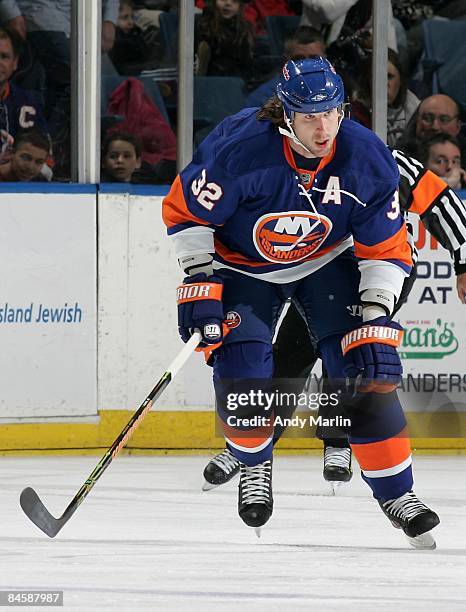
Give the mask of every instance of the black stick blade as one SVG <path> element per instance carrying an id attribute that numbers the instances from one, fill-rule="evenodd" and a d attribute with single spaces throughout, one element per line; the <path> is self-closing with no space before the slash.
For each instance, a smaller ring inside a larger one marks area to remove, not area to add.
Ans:
<path id="1" fill-rule="evenodd" d="M 20 498 L 20 505 L 24 512 L 33 523 L 47 535 L 52 539 L 60 530 L 67 520 L 57 519 L 51 515 L 42 502 L 34 489 L 27 487 L 22 492 Z"/>

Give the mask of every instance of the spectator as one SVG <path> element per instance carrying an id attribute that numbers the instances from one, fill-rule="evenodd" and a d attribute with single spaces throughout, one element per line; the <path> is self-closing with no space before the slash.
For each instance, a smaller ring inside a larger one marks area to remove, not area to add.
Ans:
<path id="1" fill-rule="evenodd" d="M 46 91 L 45 110 L 56 156 L 59 161 L 55 169 L 57 174 L 63 178 L 70 177 L 70 118 L 71 72 L 70 49 L 71 14 L 71 0 L 0 0 L 0 21 L 6 29 L 17 34 L 22 41 L 26 43 L 34 59 L 42 64 L 46 77 Z M 107 53 L 112 47 L 114 42 L 119 0 L 102 0 L 102 51 Z"/>
<path id="2" fill-rule="evenodd" d="M 394 147 L 417 108 L 420 102 L 416 95 L 408 89 L 407 80 L 396 51 L 388 48 L 387 79 L 387 145 Z M 359 85 L 353 95 L 352 102 L 352 118 L 371 129 L 372 101 L 372 59 L 370 55 L 364 63 L 359 81 Z"/>
<path id="3" fill-rule="evenodd" d="M 20 49 L 20 42 L 14 34 L 0 28 L 0 129 L 14 137 L 20 129 L 27 129 L 35 126 L 47 132 L 47 126 L 41 106 L 34 96 L 16 85 L 10 82 L 10 78 L 17 68 Z"/>
<path id="4" fill-rule="evenodd" d="M 103 170 L 101 180 L 103 182 L 131 182 L 132 177 L 134 172 L 141 167 L 141 145 L 138 139 L 131 135 L 123 132 L 113 132 L 105 138 L 102 154 L 102 158 Z"/>
<path id="5" fill-rule="evenodd" d="M 466 172 L 462 167 L 461 151 L 457 139 L 449 134 L 444 134 L 440 133 L 435 135 L 428 140 L 423 142 L 418 149 L 418 158 L 425 166 L 443 179 L 448 184 L 451 189 L 460 190 L 466 188 Z"/>
<path id="6" fill-rule="evenodd" d="M 109 98 L 107 110 L 108 116 L 123 117 L 118 126 L 118 130 L 134 135 L 142 142 L 142 159 L 154 166 L 163 160 L 176 161 L 176 137 L 163 115 L 152 99 L 147 93 L 142 82 L 133 77 L 129 77 L 114 90 Z"/>
<path id="7" fill-rule="evenodd" d="M 115 131 L 108 134 L 104 142 L 102 154 L 102 182 L 119 182 L 146 184 L 168 184 L 174 180 L 176 173 L 176 162 L 171 160 L 162 160 L 153 166 L 142 159 L 142 145 L 138 138 L 131 134 L 119 131 Z"/>
<path id="8" fill-rule="evenodd" d="M 301 23 L 314 26 L 323 33 L 327 49 L 327 56 L 344 80 L 346 94 L 352 97 L 353 92 L 360 75 L 360 64 L 367 58 L 372 46 L 372 0 L 303 0 L 303 13 Z M 389 7 L 388 40 L 388 47 L 397 50 L 396 32 L 390 2 Z"/>
<path id="9" fill-rule="evenodd" d="M 246 0 L 246 5 L 244 11 L 245 19 L 250 23 L 253 28 L 255 36 L 263 36 L 267 34 L 266 25 L 266 18 L 270 16 L 292 16 L 297 14 L 295 7 L 299 7 L 301 13 L 301 3 L 294 0 Z M 203 11 L 208 6 L 209 0 L 195 0 L 195 6 Z"/>
<path id="10" fill-rule="evenodd" d="M 461 128 L 460 111 L 459 105 L 449 96 L 442 94 L 435 94 L 424 99 L 421 103 L 409 122 L 404 132 L 398 141 L 396 147 L 410 155 L 415 156 L 417 148 L 422 141 L 426 140 L 439 133 L 448 134 L 454 137 L 458 138 L 462 154 L 465 152 L 465 144 L 460 132 Z"/>
<path id="11" fill-rule="evenodd" d="M 285 62 L 290 59 L 297 60 L 320 56 L 325 58 L 326 50 L 326 46 L 322 34 L 315 28 L 308 26 L 300 26 L 297 30 L 287 37 L 284 42 Z"/>
<path id="12" fill-rule="evenodd" d="M 372 0 L 303 0 L 302 25 L 310 25 L 325 33 L 325 43 L 329 45 L 336 41 L 354 37 L 371 27 L 372 9 Z M 388 27 L 388 46 L 396 50 L 397 46 L 393 15 L 390 2 L 389 13 L 390 17 Z"/>
<path id="13" fill-rule="evenodd" d="M 297 15 L 293 7 L 294 4 L 288 0 L 250 0 L 245 8 L 245 17 L 253 26 L 255 36 L 262 36 L 267 33 L 266 26 L 266 18 L 270 16 L 290 16 Z"/>
<path id="14" fill-rule="evenodd" d="M 243 0 L 213 0 L 205 9 L 196 28 L 195 45 L 198 61 L 197 75 L 202 76 L 237 76 L 248 82 L 254 78 L 253 55 L 254 38 L 251 26 L 245 19 L 243 13 Z"/>
<path id="15" fill-rule="evenodd" d="M 32 181 L 41 182 L 45 182 L 46 178 L 41 173 L 49 155 L 50 143 L 47 135 L 33 128 L 18 133 L 12 146 L 12 153 L 8 161 L 0 165 L 0 181 L 5 182 L 28 182 Z"/>
<path id="16" fill-rule="evenodd" d="M 133 5 L 132 0 L 120 0 L 119 14 L 116 29 L 115 42 L 112 49 L 109 52 L 109 56 L 118 72 L 123 75 L 133 75 L 138 74 L 144 69 L 148 67 L 146 64 L 149 59 L 151 54 L 151 50 L 147 43 L 143 30 L 135 24 L 133 10 Z"/>
<path id="17" fill-rule="evenodd" d="M 319 56 L 325 57 L 326 53 L 324 40 L 322 34 L 315 28 L 308 26 L 300 26 L 296 31 L 291 34 L 285 39 L 284 46 L 285 57 L 284 58 L 284 63 L 291 59 L 296 61 L 302 59 Z M 247 99 L 247 106 L 256 107 L 260 107 L 270 98 L 275 94 L 277 84 L 281 71 L 280 69 L 272 78 L 250 93 Z"/>

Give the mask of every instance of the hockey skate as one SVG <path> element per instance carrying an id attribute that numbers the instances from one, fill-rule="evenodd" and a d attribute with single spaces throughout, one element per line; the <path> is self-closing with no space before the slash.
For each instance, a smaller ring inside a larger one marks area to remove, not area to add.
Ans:
<path id="1" fill-rule="evenodd" d="M 212 458 L 205 468 L 203 473 L 205 480 L 202 490 L 206 491 L 211 490 L 231 480 L 240 471 L 240 463 L 234 456 L 228 448 L 226 449 Z"/>
<path id="2" fill-rule="evenodd" d="M 398 498 L 379 503 L 380 507 L 391 522 L 395 528 L 403 530 L 411 546 L 418 549 L 435 549 L 436 545 L 435 541 L 430 532 L 440 521 L 438 515 L 430 509 L 417 498 L 413 491 L 409 491 Z"/>
<path id="3" fill-rule="evenodd" d="M 257 536 L 260 537 L 261 528 L 269 519 L 273 511 L 272 480 L 272 460 L 269 460 L 254 466 L 247 466 L 241 463 L 240 466 L 240 475 L 238 505 L 238 513 L 242 520 L 249 526 L 254 528 Z"/>
<path id="4" fill-rule="evenodd" d="M 325 480 L 329 482 L 333 496 L 335 494 L 343 482 L 348 482 L 352 479 L 351 461 L 352 453 L 351 448 L 345 447 L 342 448 L 330 446 L 325 446 L 324 455 L 324 462 L 323 475 Z"/>

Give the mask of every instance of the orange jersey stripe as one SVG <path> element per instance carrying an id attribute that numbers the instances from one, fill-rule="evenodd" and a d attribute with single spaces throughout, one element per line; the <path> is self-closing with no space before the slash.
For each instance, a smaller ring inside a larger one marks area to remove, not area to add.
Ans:
<path id="1" fill-rule="evenodd" d="M 446 189 L 447 185 L 441 178 L 431 171 L 427 170 L 418 183 L 412 192 L 413 201 L 408 211 L 421 215 L 428 209 L 439 195 Z"/>
<path id="2" fill-rule="evenodd" d="M 270 265 L 270 263 L 252 261 L 248 258 L 240 253 L 236 252 L 230 250 L 225 246 L 214 236 L 214 240 L 215 250 L 224 260 L 232 264 L 243 265 L 253 267 L 261 267 Z"/>
<path id="3" fill-rule="evenodd" d="M 390 468 L 400 464 L 410 456 L 411 452 L 410 441 L 405 429 L 399 433 L 397 437 L 393 437 L 386 440 L 364 444 L 351 444 L 352 449 L 362 470 L 371 471 L 382 470 Z"/>
<path id="4" fill-rule="evenodd" d="M 165 224 L 168 228 L 188 222 L 193 222 L 197 224 L 208 225 L 210 223 L 192 214 L 188 207 L 185 199 L 181 182 L 180 176 L 178 175 L 172 185 L 169 192 L 162 202 L 162 217 Z"/>
<path id="5" fill-rule="evenodd" d="M 397 259 L 408 266 L 412 266 L 411 250 L 408 243 L 406 226 L 404 223 L 397 233 L 384 241 L 371 246 L 365 245 L 354 240 L 355 253 L 358 258 L 380 260 Z"/>
<path id="6" fill-rule="evenodd" d="M 215 237 L 214 238 L 215 249 L 222 259 L 233 265 L 241 265 L 251 267 L 261 267 L 273 265 L 273 262 L 259 262 L 253 261 L 241 254 L 230 250 L 226 247 Z M 344 239 L 342 239 L 323 249 L 320 249 L 315 253 L 306 257 L 298 263 L 303 263 L 310 260 L 316 259 L 329 252 L 335 249 Z M 284 254 L 283 263 L 293 263 L 293 260 L 287 261 L 286 254 Z"/>

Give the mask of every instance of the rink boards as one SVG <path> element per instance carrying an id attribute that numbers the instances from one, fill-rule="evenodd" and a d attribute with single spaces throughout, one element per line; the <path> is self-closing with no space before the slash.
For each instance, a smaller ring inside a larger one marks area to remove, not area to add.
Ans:
<path id="1" fill-rule="evenodd" d="M 90 186 L 30 185 L 30 192 L 16 190 L 17 184 L 3 185 L 0 206 L 0 249 L 2 260 L 2 291 L 0 295 L 0 381 L 0 452 L 97 452 L 108 447 L 182 346 L 177 334 L 174 290 L 181 277 L 159 213 L 164 189 L 132 186 L 131 193 L 122 193 L 119 185 L 105 185 L 105 190 Z M 460 452 L 466 450 L 465 405 L 460 401 L 466 387 L 466 371 L 462 358 L 466 344 L 465 307 L 457 299 L 450 256 L 414 220 L 420 253 L 419 277 L 408 302 L 399 315 L 406 332 L 401 352 L 412 393 L 421 387 L 454 402 L 422 407 L 406 404 L 417 449 Z M 166 391 L 127 446 L 135 451 L 220 448 L 223 440 L 215 434 L 211 371 L 196 354 Z M 280 444 L 292 450 L 320 448 L 320 443 L 314 438 L 291 437 Z"/>

